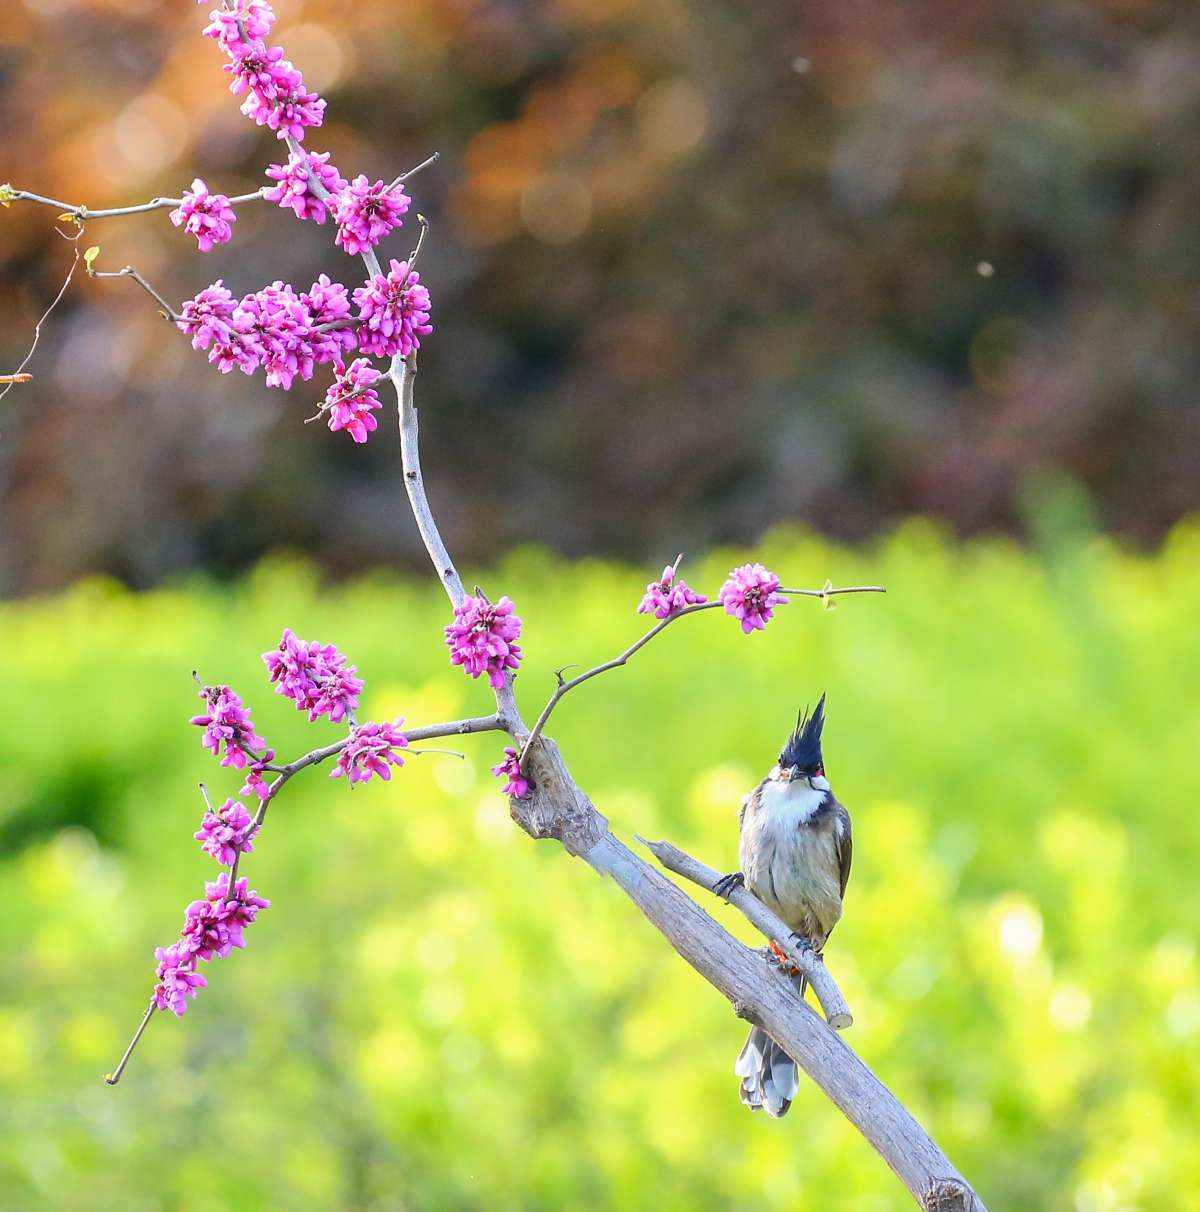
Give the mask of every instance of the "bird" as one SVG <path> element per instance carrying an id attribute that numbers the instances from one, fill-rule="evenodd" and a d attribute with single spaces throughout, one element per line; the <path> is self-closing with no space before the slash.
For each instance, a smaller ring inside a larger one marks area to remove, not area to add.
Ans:
<path id="1" fill-rule="evenodd" d="M 852 862 L 853 843 L 850 814 L 834 795 L 825 771 L 822 748 L 826 696 L 824 692 L 811 715 L 802 710 L 777 762 L 765 779 L 744 798 L 740 814 L 739 870 L 716 881 L 712 891 L 725 898 L 734 887 L 745 886 L 790 927 L 793 941 L 819 955 L 841 915 Z M 787 1113 L 799 1085 L 797 1063 L 760 1027 L 754 1026 L 735 1064 L 735 1072 L 741 1079 L 740 1100 L 752 1110 L 763 1110 L 776 1119 Z M 802 997 L 807 983 L 802 974 L 797 980 Z"/>

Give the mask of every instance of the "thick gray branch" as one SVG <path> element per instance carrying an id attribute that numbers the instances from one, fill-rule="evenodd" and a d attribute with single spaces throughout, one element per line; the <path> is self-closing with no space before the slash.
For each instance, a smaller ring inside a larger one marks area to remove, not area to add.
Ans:
<path id="1" fill-rule="evenodd" d="M 599 873 L 612 877 L 687 963 L 730 1000 L 737 1015 L 766 1029 L 874 1147 L 923 1209 L 945 1212 L 986 1212 L 985 1205 L 924 1130 L 876 1076 L 800 996 L 794 984 L 771 966 L 760 952 L 741 944 L 672 882 L 632 852 L 609 831 L 582 858 Z"/>
<path id="2" fill-rule="evenodd" d="M 786 952 L 789 959 L 807 979 L 820 1003 L 830 1026 L 837 1030 L 844 1030 L 852 1025 L 853 1017 L 845 1000 L 822 958 L 810 949 L 801 949 L 791 942 L 791 929 L 746 887 L 738 885 L 722 898 L 737 908 L 756 929 Z M 639 837 L 638 841 L 649 849 L 664 867 L 711 892 L 720 875 L 717 871 L 665 841 L 648 841 Z"/>

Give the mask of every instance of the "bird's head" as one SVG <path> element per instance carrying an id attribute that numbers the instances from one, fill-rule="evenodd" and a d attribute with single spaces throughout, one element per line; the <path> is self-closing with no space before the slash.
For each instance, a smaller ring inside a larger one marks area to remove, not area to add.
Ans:
<path id="1" fill-rule="evenodd" d="M 825 776 L 821 745 L 822 732 L 825 720 L 824 711 L 825 696 L 824 692 L 811 716 L 805 710 L 799 714 L 796 726 L 783 749 L 773 776 L 784 783 L 792 783 L 803 779 L 808 785 L 820 790 L 829 790 L 829 783 Z"/>

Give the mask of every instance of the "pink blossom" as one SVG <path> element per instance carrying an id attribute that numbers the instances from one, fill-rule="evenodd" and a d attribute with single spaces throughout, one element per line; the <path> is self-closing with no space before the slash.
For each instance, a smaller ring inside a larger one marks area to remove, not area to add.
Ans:
<path id="1" fill-rule="evenodd" d="M 180 206 L 170 213 L 169 218 L 176 227 L 183 226 L 187 233 L 197 238 L 199 250 L 207 253 L 217 244 L 228 242 L 232 234 L 231 225 L 237 218 L 226 194 L 211 193 L 203 181 L 198 178 L 193 180 L 191 188 L 183 193 Z"/>
<path id="2" fill-rule="evenodd" d="M 503 789 L 504 794 L 517 799 L 523 798 L 528 794 L 529 786 L 529 778 L 520 770 L 519 755 L 517 750 L 511 747 L 505 747 L 505 759 L 499 764 L 491 768 L 493 775 L 507 780 Z"/>
<path id="3" fill-rule="evenodd" d="M 317 195 L 315 187 L 319 184 L 330 194 L 336 195 L 346 188 L 347 183 L 335 167 L 327 163 L 331 153 L 304 153 L 299 157 L 291 156 L 285 166 L 269 165 L 265 175 L 280 183 L 264 191 L 264 200 L 277 202 L 280 207 L 290 207 L 299 219 L 310 219 L 321 224 L 325 222 L 327 202 Z M 330 198 L 330 204 L 337 198 Z"/>
<path id="4" fill-rule="evenodd" d="M 371 185 L 366 175 L 361 174 L 342 189 L 338 197 L 330 201 L 333 214 L 339 228 L 334 242 L 343 247 L 348 254 L 357 255 L 373 247 L 393 229 L 400 226 L 412 202 L 399 185 L 390 190 L 381 179 Z"/>
<path id="5" fill-rule="evenodd" d="M 273 284 L 243 298 L 233 313 L 233 328 L 247 338 L 249 344 L 261 349 L 261 362 L 266 374 L 266 385 L 288 389 L 297 375 L 306 380 L 311 379 L 315 363 L 314 339 L 320 339 L 313 332 L 312 317 L 306 302 L 290 285 L 278 280 Z"/>
<path id="6" fill-rule="evenodd" d="M 242 43 L 232 49 L 230 62 L 222 69 L 232 75 L 229 88 L 236 97 L 250 92 L 267 102 L 273 101 L 281 89 L 287 92 L 302 84 L 302 75 L 285 58 L 282 47 L 267 48 L 261 40 L 256 39 L 249 43 Z"/>
<path id="7" fill-rule="evenodd" d="M 160 1010 L 169 1010 L 181 1017 L 187 1009 L 187 999 L 195 997 L 198 989 L 207 986 L 207 980 L 195 970 L 197 957 L 181 941 L 166 948 L 158 947 L 155 951 L 157 963 L 156 975 L 157 981 L 153 994 L 155 1006 Z"/>
<path id="8" fill-rule="evenodd" d="M 516 642 L 521 632 L 521 619 L 513 613 L 514 603 L 505 595 L 494 605 L 481 597 L 468 596 L 454 611 L 455 620 L 444 629 L 447 645 L 450 649 L 452 663 L 461 666 L 474 679 L 486 672 L 493 689 L 503 688 L 506 669 L 517 669 L 522 656 L 521 648 Z"/>
<path id="9" fill-rule="evenodd" d="M 227 957 L 234 948 L 245 948 L 244 929 L 255 920 L 259 909 L 269 907 L 270 902 L 248 891 L 248 880 L 244 877 L 238 879 L 233 897 L 229 896 L 229 873 L 222 873 L 217 880 L 205 883 L 205 898 L 191 903 L 186 910 L 180 945 L 202 960 Z"/>
<path id="10" fill-rule="evenodd" d="M 300 300 L 308 309 L 311 328 L 308 338 L 316 364 L 340 363 L 342 351 L 355 349 L 356 341 L 353 326 L 335 327 L 323 332 L 318 330 L 327 325 L 340 325 L 349 320 L 352 311 L 347 289 L 342 283 L 332 282 L 327 274 L 321 274 L 308 291 L 300 295 Z"/>
<path id="11" fill-rule="evenodd" d="M 227 686 L 205 687 L 199 695 L 209 706 L 205 714 L 192 717 L 190 723 L 205 728 L 202 744 L 218 757 L 224 744 L 224 753 L 220 765 L 240 769 L 253 759 L 252 750 L 263 748 L 264 740 L 255 734 L 249 709 L 243 706 L 242 699 Z"/>
<path id="12" fill-rule="evenodd" d="M 275 757 L 275 750 L 267 749 L 263 755 L 263 760 L 252 762 L 247 766 L 243 784 L 238 795 L 246 795 L 253 794 L 261 801 L 266 801 L 270 796 L 269 784 L 264 777 L 264 764 L 273 761 Z"/>
<path id="13" fill-rule="evenodd" d="M 305 88 L 302 74 L 284 57 L 280 47 L 268 48 L 258 39 L 249 43 L 240 43 L 231 48 L 231 62 L 224 67 L 233 75 L 229 91 L 244 97 L 241 110 L 258 124 L 275 131 L 280 140 L 289 136 L 303 141 L 305 128 L 321 125 L 326 102 Z"/>
<path id="14" fill-rule="evenodd" d="M 394 750 L 408 746 L 408 740 L 399 729 L 404 720 L 401 716 L 392 724 L 367 723 L 354 728 L 347 743 L 338 755 L 337 764 L 329 777 L 336 778 L 348 773 L 350 783 L 368 781 L 373 773 L 386 781 L 390 779 L 390 765 L 403 766 L 403 759 Z"/>
<path id="15" fill-rule="evenodd" d="M 429 317 L 430 299 L 427 289 L 421 285 L 417 273 L 408 271 L 408 263 L 391 259 L 389 274 L 376 276 L 354 291 L 354 301 L 359 309 L 358 343 L 362 352 L 387 357 L 398 355 L 405 357 L 420 346 L 419 337 L 433 332 Z"/>
<path id="16" fill-rule="evenodd" d="M 246 374 L 252 374 L 261 362 L 264 351 L 255 333 L 237 331 L 234 326 L 234 315 L 240 305 L 220 279 L 181 306 L 182 318 L 176 327 L 192 336 L 192 347 L 198 350 L 209 349 L 209 362 L 217 365 L 226 374 L 236 365 Z"/>
<path id="17" fill-rule="evenodd" d="M 346 430 L 356 443 L 365 443 L 370 433 L 377 429 L 377 419 L 371 414 L 383 406 L 372 385 L 382 377 L 381 372 L 372 367 L 367 359 L 360 358 L 353 361 L 347 369 L 340 361 L 335 366 L 337 378 L 327 391 L 322 410 L 328 412 L 328 426 L 331 431 Z"/>
<path id="18" fill-rule="evenodd" d="M 772 616 L 775 607 L 788 602 L 787 598 L 776 592 L 780 585 L 779 578 L 769 571 L 759 562 L 735 568 L 721 587 L 718 597 L 727 614 L 739 620 L 744 633 L 749 634 L 755 630 L 763 630 Z"/>
<path id="19" fill-rule="evenodd" d="M 688 606 L 707 602 L 706 596 L 695 593 L 681 578 L 676 579 L 681 556 L 674 564 L 665 567 L 660 580 L 649 584 L 638 608 L 638 613 L 652 614 L 661 621 L 678 614 Z"/>
<path id="20" fill-rule="evenodd" d="M 357 709 L 363 682 L 356 675 L 356 666 L 345 666 L 345 658 L 334 646 L 301 640 L 289 627 L 284 629 L 279 646 L 262 655 L 269 672 L 269 680 L 276 685 L 276 692 L 295 701 L 297 709 L 307 711 L 309 720 L 314 721 L 322 715 L 328 715 L 331 722 L 338 723 Z"/>
<path id="21" fill-rule="evenodd" d="M 184 301 L 181 306 L 182 320 L 176 323 L 181 332 L 191 336 L 192 347 L 196 350 L 206 350 L 213 341 L 224 342 L 228 341 L 232 325 L 232 316 L 236 306 L 232 293 L 225 287 L 221 278 L 191 299 Z"/>
<path id="22" fill-rule="evenodd" d="M 246 808 L 237 800 L 228 797 L 224 804 L 215 811 L 206 811 L 202 819 L 200 830 L 194 834 L 195 839 L 201 841 L 201 849 L 223 865 L 232 865 L 240 852 L 250 853 L 254 848 L 250 839 L 253 835 L 252 818 Z"/>
<path id="23" fill-rule="evenodd" d="M 248 38 L 254 40 L 262 39 L 268 35 L 276 19 L 275 14 L 266 0 L 240 0 L 232 9 L 218 8 L 210 13 L 210 24 L 202 31 L 204 36 L 214 38 L 226 53 L 232 56 L 249 45 L 242 37 L 243 28 Z"/>

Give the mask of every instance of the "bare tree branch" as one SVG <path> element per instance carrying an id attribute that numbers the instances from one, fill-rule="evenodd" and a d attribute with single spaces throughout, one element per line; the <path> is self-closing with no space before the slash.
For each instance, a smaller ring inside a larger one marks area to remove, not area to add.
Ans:
<path id="1" fill-rule="evenodd" d="M 90 277 L 99 278 L 129 278 L 137 284 L 158 303 L 161 313 L 166 319 L 175 324 L 186 322 L 184 317 L 176 312 L 161 294 L 133 267 L 128 265 L 117 271 L 100 271 L 92 269 L 88 271 Z"/>
<path id="2" fill-rule="evenodd" d="M 72 204 L 24 190 L 13 190 L 5 196 L 7 201 L 28 201 L 53 207 L 70 220 L 82 223 L 90 220 L 139 214 L 161 209 L 180 207 L 183 198 L 157 197 L 143 203 L 107 209 L 92 209 L 84 205 Z M 257 191 L 229 198 L 230 205 L 235 205 L 261 199 L 267 187 L 263 186 Z"/>
<path id="3" fill-rule="evenodd" d="M 683 959 L 732 1002 L 736 1015 L 765 1029 L 857 1128 L 891 1168 L 920 1207 L 930 1212 L 987 1212 L 984 1203 L 908 1111 L 849 1047 L 803 1000 L 793 982 L 781 978 L 760 952 L 745 946 L 726 931 L 679 888 L 631 852 L 608 831 L 582 858 L 595 870 L 614 879 Z"/>
<path id="4" fill-rule="evenodd" d="M 666 841 L 646 841 L 636 836 L 637 841 L 651 851 L 663 866 L 693 882 L 736 907 L 757 930 L 787 953 L 789 960 L 806 977 L 821 1005 L 830 1026 L 837 1030 L 845 1030 L 853 1024 L 853 1017 L 843 996 L 822 958 L 810 948 L 801 948 L 794 943 L 792 930 L 745 886 L 737 886 L 724 896 L 714 892 L 714 886 L 722 874 Z"/>
<path id="5" fill-rule="evenodd" d="M 558 685 L 538 717 L 522 749 L 520 759 L 521 768 L 526 770 L 526 757 L 530 748 L 541 734 L 547 721 L 561 699 L 573 689 L 597 675 L 625 665 L 630 658 L 674 621 L 697 612 L 722 607 L 722 602 L 710 601 L 684 607 L 662 620 L 617 657 L 588 670 L 567 681 L 558 680 Z M 838 588 L 827 586 L 820 590 L 798 589 L 781 589 L 779 593 L 827 599 L 837 594 L 862 593 L 886 593 L 886 588 L 879 586 Z"/>

